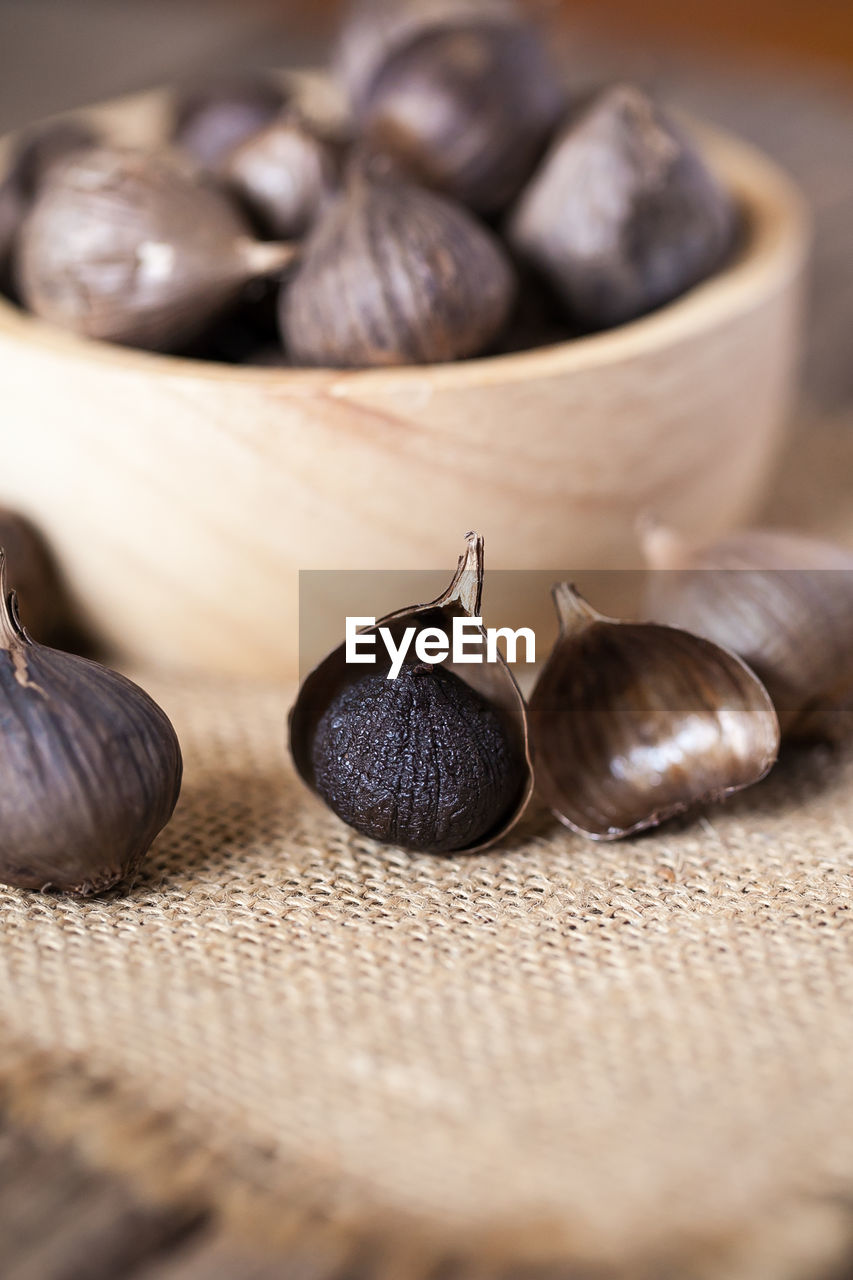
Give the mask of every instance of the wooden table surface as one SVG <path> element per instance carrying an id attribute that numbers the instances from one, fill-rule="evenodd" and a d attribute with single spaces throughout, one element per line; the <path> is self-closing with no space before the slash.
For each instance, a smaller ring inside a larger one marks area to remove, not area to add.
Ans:
<path id="1" fill-rule="evenodd" d="M 706 62 L 634 43 L 621 47 L 602 43 L 585 28 L 583 38 L 567 38 L 569 57 L 581 77 L 634 73 L 662 86 L 672 98 L 758 142 L 788 166 L 811 197 L 816 219 L 814 286 L 800 425 L 769 505 L 775 521 L 796 523 L 817 490 L 827 492 L 822 517 L 824 530 L 849 529 L 853 465 L 853 93 L 843 73 L 792 70 L 767 64 L 755 72 L 746 64 Z M 0 1277 L 4 1280 L 260 1280 L 270 1276 L 302 1280 L 360 1280 L 350 1272 L 330 1271 L 308 1258 L 262 1259 L 245 1243 L 230 1241 L 203 1207 L 156 1208 L 143 1204 L 116 1178 L 88 1168 L 79 1155 L 17 1125 L 0 1107 Z M 291 6 L 295 21 L 285 30 L 280 17 L 285 6 L 250 0 L 239 6 L 208 0 L 150 0 L 120 5 L 112 0 L 0 0 L 0 128 L 12 127 L 43 114 L 208 67 L 248 67 L 318 60 L 321 38 L 296 19 L 308 6 Z"/>

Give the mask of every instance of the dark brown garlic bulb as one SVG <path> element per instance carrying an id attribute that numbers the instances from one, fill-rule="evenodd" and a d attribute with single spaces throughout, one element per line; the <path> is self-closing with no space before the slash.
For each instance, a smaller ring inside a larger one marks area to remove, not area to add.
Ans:
<path id="1" fill-rule="evenodd" d="M 124 149 L 98 148 L 82 152 L 53 167 L 19 233 L 16 255 L 17 282 L 24 304 L 39 317 L 83 335 L 154 350 L 173 351 L 190 342 L 235 300 L 249 281 L 282 271 L 293 258 L 292 246 L 254 241 L 247 224 L 224 194 L 200 180 L 173 157 Z"/>
<path id="2" fill-rule="evenodd" d="M 499 335 L 511 313 L 515 291 L 513 271 L 497 239 L 462 208 L 434 194 L 391 179 L 371 179 L 357 170 L 305 242 L 300 264 L 281 296 L 280 324 L 285 347 L 298 364 L 355 367 L 450 361 L 483 353 Z"/>
<path id="3" fill-rule="evenodd" d="M 14 152 L 11 173 L 27 203 L 34 198 L 53 166 L 73 154 L 100 144 L 101 136 L 96 129 L 83 121 L 72 117 L 58 120 L 35 128 L 22 136 Z"/>
<path id="4" fill-rule="evenodd" d="M 221 177 L 266 234 L 285 240 L 300 238 L 308 231 L 339 184 L 340 158 L 339 147 L 294 114 L 277 119 L 241 143 L 224 158 L 220 170 Z"/>
<path id="5" fill-rule="evenodd" d="M 231 150 L 273 120 L 285 105 L 286 93 L 280 86 L 262 78 L 243 77 L 239 78 L 216 78 L 184 90 L 176 104 L 172 136 L 175 143 L 186 151 L 204 168 L 215 169 Z"/>
<path id="6" fill-rule="evenodd" d="M 413 179 L 446 194 L 484 215 L 496 215 L 513 200 L 535 167 L 564 108 L 564 93 L 550 66 L 538 33 L 526 24 L 490 23 L 424 31 L 389 57 L 372 81 L 359 117 L 365 140 L 377 150 L 387 152 L 403 163 Z"/>
<path id="7" fill-rule="evenodd" d="M 555 814 L 568 826 L 591 839 L 612 840 L 649 828 L 694 807 L 717 801 L 762 779 L 772 767 L 779 748 L 779 727 L 769 696 L 760 681 L 738 657 L 706 640 L 670 627 L 618 622 L 596 613 L 568 583 L 554 588 L 561 632 L 530 699 L 529 712 L 538 787 Z"/>
<path id="8" fill-rule="evenodd" d="M 734 204 L 689 139 L 640 89 L 620 84 L 601 93 L 571 121 L 552 146 L 517 203 L 509 222 L 508 237 L 518 253 L 541 271 L 559 293 L 571 318 L 588 329 L 604 328 L 633 319 L 673 299 L 718 269 L 732 250 L 738 223 Z"/>
<path id="9" fill-rule="evenodd" d="M 59 627 L 68 622 L 65 591 L 52 555 L 42 536 L 29 520 L 17 513 L 5 508 L 0 508 L 0 547 L 4 548 L 8 580 L 18 599 L 21 616 L 29 634 L 43 642 L 50 640 Z"/>
<path id="10" fill-rule="evenodd" d="M 790 738 L 834 737 L 843 731 L 847 718 L 839 713 L 853 705 L 853 552 L 814 538 L 780 530 L 756 529 L 736 533 L 704 547 L 691 547 L 665 528 L 649 525 L 643 533 L 644 552 L 651 569 L 646 610 L 657 621 L 687 628 L 735 651 L 756 673 L 768 688 L 779 718 L 783 736 Z"/>
<path id="11" fill-rule="evenodd" d="M 349 6 L 340 32 L 334 60 L 336 77 L 341 84 L 356 114 L 360 114 L 367 94 L 376 75 L 389 56 L 422 33 L 432 30 L 501 22 L 520 23 L 524 18 L 515 0 L 357 0 Z"/>
<path id="12" fill-rule="evenodd" d="M 290 717 L 290 748 L 299 775 L 339 817 L 366 836 L 415 850 L 441 852 L 482 849 L 504 835 L 522 814 L 533 786 L 523 699 L 507 666 L 502 662 L 434 665 L 409 656 L 394 679 L 379 654 L 374 668 L 347 666 L 345 646 L 339 647 L 305 679 Z M 410 656 L 422 633 L 433 628 L 450 637 L 454 618 L 479 618 L 483 571 L 483 541 L 471 533 L 466 552 L 447 591 L 432 603 L 409 607 L 382 619 L 362 634 L 378 636 L 387 627 L 397 647 L 411 627 Z M 468 652 L 485 643 L 482 627 L 475 630 Z"/>
<path id="13" fill-rule="evenodd" d="M 166 715 L 142 689 L 123 677 L 91 661 L 33 643 L 19 622 L 14 594 L 6 595 L 4 562 L 0 556 L 0 819 L 0 882 L 17 887 L 87 895 L 108 889 L 133 873 L 174 811 L 180 789 L 182 766 L 179 742 Z"/>

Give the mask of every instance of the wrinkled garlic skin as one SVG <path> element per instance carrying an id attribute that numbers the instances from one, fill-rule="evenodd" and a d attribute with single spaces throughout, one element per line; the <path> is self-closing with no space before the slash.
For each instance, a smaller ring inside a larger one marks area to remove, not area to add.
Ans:
<path id="1" fill-rule="evenodd" d="M 173 141 L 191 155 L 204 168 L 215 169 L 231 150 L 272 121 L 285 105 L 286 94 L 280 87 L 261 78 L 215 80 L 184 92 L 176 104 L 173 131 Z"/>
<path id="2" fill-rule="evenodd" d="M 341 27 L 333 61 L 336 78 L 342 87 L 357 117 L 363 108 L 366 97 L 376 75 L 388 57 L 422 33 L 432 30 L 503 21 L 518 24 L 525 20 L 515 0 L 356 0 L 348 8 Z"/>
<path id="3" fill-rule="evenodd" d="M 286 246 L 253 242 L 247 223 L 223 193 L 203 181 L 171 155 L 99 147 L 75 155 L 52 167 L 19 233 L 16 256 L 17 284 L 26 307 L 43 319 L 82 335 L 153 350 L 175 351 L 193 339 L 236 299 L 248 281 L 285 265 L 293 251 Z"/>
<path id="4" fill-rule="evenodd" d="M 405 166 L 412 179 L 441 192 L 484 215 L 496 215 L 512 201 L 534 169 L 563 110 L 564 91 L 552 71 L 537 32 L 525 25 L 495 23 L 424 32 L 390 57 L 374 79 L 359 118 L 366 142 L 378 151 L 388 153 Z"/>
<path id="5" fill-rule="evenodd" d="M 358 172 L 306 240 L 301 263 L 282 294 L 280 318 L 284 346 L 297 364 L 356 367 L 443 362 L 476 355 L 487 349 L 504 328 L 515 300 L 515 281 L 509 262 L 497 239 L 463 209 L 427 191 L 391 180 L 370 180 Z"/>
<path id="6" fill-rule="evenodd" d="M 560 294 L 570 318 L 587 329 L 606 328 L 636 318 L 681 295 L 722 266 L 734 247 L 738 223 L 735 205 L 685 134 L 641 90 L 622 85 L 604 91 L 558 136 L 517 203 L 509 221 L 508 238 L 518 253 L 545 276 Z"/>
<path id="7" fill-rule="evenodd" d="M 295 117 L 274 121 L 236 147 L 223 161 L 220 172 L 224 181 L 266 234 L 285 240 L 300 238 L 309 230 L 338 185 L 339 173 L 338 155 L 333 145 Z"/>
<path id="8" fill-rule="evenodd" d="M 689 629 L 733 650 L 755 671 L 767 688 L 777 712 L 785 738 L 834 737 L 846 722 L 838 713 L 853 705 L 853 553 L 830 543 L 778 530 L 752 530 L 729 536 L 708 547 L 695 549 L 674 546 L 668 555 L 653 533 L 646 547 L 651 565 L 661 571 L 650 574 L 645 611 L 657 621 Z"/>
<path id="9" fill-rule="evenodd" d="M 17 887 L 87 895 L 108 889 L 133 873 L 172 814 L 179 796 L 182 768 L 179 743 L 167 716 L 145 692 L 127 679 L 91 661 L 37 645 L 26 637 L 4 599 L 0 621 L 0 882 Z"/>
<path id="10" fill-rule="evenodd" d="M 504 822 L 516 802 L 523 783 L 523 763 L 514 751 L 510 735 L 489 703 L 455 674 L 441 666 L 410 665 L 391 681 L 381 670 L 346 685 L 328 707 L 317 725 L 311 751 L 316 790 L 338 817 L 365 836 L 415 851 L 448 852 L 479 844 Z"/>
<path id="11" fill-rule="evenodd" d="M 565 584 L 556 592 L 563 630 L 528 702 L 538 789 L 559 818 L 575 830 L 595 840 L 614 840 L 654 826 L 680 813 L 720 799 L 762 779 L 775 762 L 779 744 L 779 727 L 770 699 L 760 682 L 736 656 L 701 638 L 667 627 L 616 622 L 597 614 Z"/>

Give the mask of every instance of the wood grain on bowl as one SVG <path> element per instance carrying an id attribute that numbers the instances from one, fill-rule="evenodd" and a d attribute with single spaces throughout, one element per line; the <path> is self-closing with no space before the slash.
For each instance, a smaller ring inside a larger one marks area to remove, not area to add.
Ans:
<path id="1" fill-rule="evenodd" d="M 90 623 L 126 658 L 247 675 L 291 676 L 298 660 L 298 570 L 311 568 L 430 569 L 445 563 L 468 528 L 486 536 L 490 567 L 572 571 L 634 566 L 636 515 L 650 509 L 692 538 L 709 539 L 750 515 L 768 481 L 784 430 L 796 369 L 807 221 L 798 192 L 773 164 L 741 142 L 702 129 L 704 151 L 745 210 L 746 234 L 742 249 L 726 269 L 654 315 L 605 333 L 532 351 L 439 366 L 352 372 L 219 366 L 85 341 L 45 325 L 6 303 L 0 305 L 0 369 L 6 466 L 0 480 L 0 500 L 30 516 L 47 534 Z M 145 142 L 162 137 L 169 96 L 156 92 L 100 107 L 91 113 L 123 140 Z M 538 586 L 528 601 L 519 581 L 510 600 L 486 596 L 490 622 L 507 612 L 550 627 L 550 603 Z M 315 79 L 302 77 L 308 93 L 324 96 Z"/>

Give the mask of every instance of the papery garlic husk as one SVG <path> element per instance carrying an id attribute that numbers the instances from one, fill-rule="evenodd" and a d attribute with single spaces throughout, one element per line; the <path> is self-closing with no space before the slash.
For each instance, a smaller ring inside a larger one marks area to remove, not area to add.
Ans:
<path id="1" fill-rule="evenodd" d="M 174 109 L 172 140 L 205 168 L 215 169 L 231 150 L 272 121 L 285 105 L 287 94 L 281 86 L 264 77 L 214 77 L 180 91 Z"/>
<path id="2" fill-rule="evenodd" d="M 388 57 L 422 33 L 432 30 L 501 22 L 518 24 L 525 19 L 515 0 L 355 0 L 347 9 L 340 31 L 334 57 L 335 76 L 345 92 L 356 115 L 360 115 L 365 98 L 376 75 Z"/>
<path id="3" fill-rule="evenodd" d="M 390 178 L 373 179 L 360 170 L 353 172 L 345 191 L 334 201 L 304 243 L 300 263 L 281 295 L 280 322 L 284 345 L 297 364 L 358 367 L 451 361 L 483 353 L 504 329 L 515 299 L 515 279 L 510 263 L 497 238 L 464 209 L 432 193 Z"/>
<path id="4" fill-rule="evenodd" d="M 564 89 L 552 69 L 539 34 L 530 25 L 503 22 L 429 30 L 404 45 L 387 59 L 369 87 L 358 121 L 369 145 L 395 156 L 414 180 L 441 192 L 484 215 L 497 215 L 514 199 L 531 174 L 565 108 Z"/>
<path id="5" fill-rule="evenodd" d="M 255 241 L 247 223 L 224 194 L 202 180 L 175 157 L 126 149 L 98 148 L 76 154 L 51 169 L 31 211 L 20 229 L 16 251 L 16 280 L 25 305 L 43 319 L 86 336 L 153 350 L 176 351 L 194 338 L 236 299 L 250 280 L 282 272 L 293 259 L 293 246 Z"/>
<path id="6" fill-rule="evenodd" d="M 643 547 L 651 570 L 645 612 L 655 620 L 690 629 L 737 652 L 762 679 L 774 701 L 784 738 L 833 738 L 844 732 L 848 717 L 840 713 L 853 705 L 853 551 L 810 537 L 780 530 L 756 529 L 739 532 L 705 546 L 690 546 L 669 530 L 649 524 L 643 532 Z"/>
<path id="7" fill-rule="evenodd" d="M 179 742 L 166 715 L 143 690 L 122 676 L 84 658 L 47 648 L 32 641 L 20 624 L 14 594 L 7 596 L 4 559 L 0 557 L 0 874 L 0 882 L 17 887 L 87 895 L 108 889 L 133 874 L 174 810 L 180 790 L 182 766 Z"/>
<path id="8" fill-rule="evenodd" d="M 615 621 L 596 612 L 568 583 L 553 588 L 561 631 L 528 703 L 538 790 L 560 820 L 577 832 L 596 840 L 614 840 L 651 827 L 690 809 L 716 801 L 760 781 L 776 761 L 780 731 L 770 698 L 760 681 L 736 655 L 705 640 L 675 628 Z"/>
<path id="9" fill-rule="evenodd" d="M 223 180 L 265 233 L 279 239 L 287 240 L 300 238 L 309 230 L 338 186 L 340 179 L 340 148 L 296 115 L 291 114 L 277 119 L 241 143 L 223 159 L 219 172 Z"/>
<path id="10" fill-rule="evenodd" d="M 19 605 L 20 615 L 29 635 L 42 642 L 48 642 L 61 627 L 69 624 L 67 596 L 52 554 L 40 532 L 27 518 L 7 508 L 0 507 L 0 546 L 5 551 L 6 571 L 9 585 L 15 592 Z"/>
<path id="11" fill-rule="evenodd" d="M 596 330 L 631 320 L 680 295 L 718 269 L 732 252 L 738 225 L 736 206 L 686 134 L 641 89 L 619 84 L 600 93 L 570 121 L 552 145 L 513 210 L 506 233 L 517 253 L 538 269 L 559 293 L 570 317 L 585 328 Z"/>
<path id="12" fill-rule="evenodd" d="M 487 847 L 507 833 L 523 813 L 533 788 L 524 701 L 509 669 L 503 661 L 454 665 L 450 660 L 436 667 L 408 662 L 395 680 L 386 679 L 388 664 L 348 667 L 344 645 L 333 651 L 304 681 L 289 720 L 290 750 L 299 776 L 345 821 L 370 838 L 428 852 L 469 852 Z M 361 634 L 377 634 L 380 627 L 389 627 L 397 645 L 408 626 L 417 634 L 433 626 L 450 636 L 454 617 L 479 617 L 483 575 L 483 541 L 474 534 L 468 534 L 467 549 L 447 590 L 432 603 L 411 606 L 386 616 Z M 484 656 L 485 632 L 479 628 L 481 652 Z"/>

